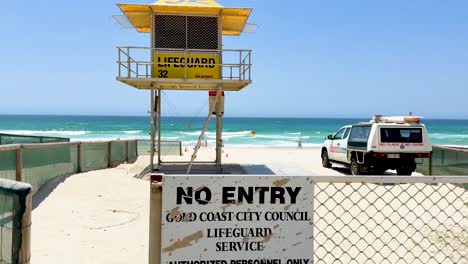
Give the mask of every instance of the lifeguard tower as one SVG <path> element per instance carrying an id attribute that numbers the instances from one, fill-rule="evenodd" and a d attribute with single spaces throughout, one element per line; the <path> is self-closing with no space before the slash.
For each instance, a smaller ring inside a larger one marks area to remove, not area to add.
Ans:
<path id="1" fill-rule="evenodd" d="M 224 110 L 224 91 L 238 91 L 251 84 L 251 50 L 226 50 L 222 48 L 222 36 L 238 36 L 243 32 L 252 9 L 248 8 L 226 8 L 211 0 L 160 0 L 150 5 L 128 4 L 117 4 L 124 14 L 127 21 L 137 32 L 150 34 L 150 47 L 118 47 L 118 73 L 117 80 L 138 89 L 147 89 L 151 91 L 151 135 L 150 166 L 154 169 L 155 148 L 157 148 L 158 169 L 162 165 L 161 154 L 161 91 L 166 90 L 179 90 L 208 91 L 213 98 L 210 102 L 208 115 L 186 172 L 189 173 L 213 113 L 216 115 L 216 160 L 212 162 L 219 167 L 222 163 L 222 117 Z"/>

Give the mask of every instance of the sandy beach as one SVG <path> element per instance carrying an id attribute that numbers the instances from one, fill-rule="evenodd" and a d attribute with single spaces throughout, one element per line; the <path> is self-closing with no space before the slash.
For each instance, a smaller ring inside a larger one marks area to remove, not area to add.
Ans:
<path id="1" fill-rule="evenodd" d="M 149 187 L 149 181 L 135 177 L 147 166 L 149 160 L 148 156 L 141 156 L 134 164 L 123 164 L 114 168 L 77 174 L 55 180 L 55 184 L 51 184 L 53 191 L 44 195 L 42 202 L 33 210 L 32 247 L 32 263 L 147 263 L 148 259 Z M 245 165 L 258 165 L 262 168 L 266 167 L 276 174 L 281 175 L 339 175 L 347 173 L 346 169 L 340 168 L 328 169 L 322 168 L 320 161 L 320 150 L 315 148 L 298 149 L 288 148 L 239 148 L 233 149 L 227 148 L 224 152 L 224 163 L 239 163 Z M 214 150 L 203 149 L 198 156 L 198 160 L 207 160 L 213 157 Z M 190 150 L 181 157 L 172 156 L 163 157 L 167 160 L 188 160 L 191 154 Z M 328 193 L 328 190 L 320 189 L 322 193 Z M 357 200 L 362 196 L 358 195 Z"/>

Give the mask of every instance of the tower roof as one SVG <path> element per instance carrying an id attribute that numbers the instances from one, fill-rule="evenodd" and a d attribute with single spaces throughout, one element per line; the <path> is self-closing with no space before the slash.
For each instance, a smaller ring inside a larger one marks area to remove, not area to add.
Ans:
<path id="1" fill-rule="evenodd" d="M 159 0 L 149 5 L 133 4 L 117 4 L 133 26 L 135 27 L 138 32 L 145 33 L 151 32 L 151 22 L 152 13 L 164 13 L 190 15 L 221 15 L 222 19 L 222 34 L 224 35 L 237 36 L 241 34 L 246 24 L 252 10 L 251 8 L 225 8 L 213 0 L 199 0 L 195 1 L 185 0 L 180 0 L 176 1 L 170 0 Z"/>

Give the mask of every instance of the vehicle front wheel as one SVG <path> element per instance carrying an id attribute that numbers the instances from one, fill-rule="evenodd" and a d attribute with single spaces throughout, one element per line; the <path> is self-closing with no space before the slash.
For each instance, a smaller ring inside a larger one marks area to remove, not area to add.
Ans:
<path id="1" fill-rule="evenodd" d="M 362 166 L 357 162 L 356 158 L 353 158 L 351 161 L 350 166 L 350 170 L 352 175 L 361 175 L 362 173 Z"/>
<path id="2" fill-rule="evenodd" d="M 326 168 L 331 168 L 332 165 L 329 159 L 327 150 L 324 149 L 322 152 L 321 159 L 322 157 L 322 166 Z"/>

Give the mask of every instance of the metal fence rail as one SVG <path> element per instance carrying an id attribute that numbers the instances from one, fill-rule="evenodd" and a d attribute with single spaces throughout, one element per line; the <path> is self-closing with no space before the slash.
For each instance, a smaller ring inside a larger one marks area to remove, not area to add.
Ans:
<path id="1" fill-rule="evenodd" d="M 314 263 L 463 263 L 468 263 L 468 177 L 358 177 L 337 176 L 333 177 L 310 177 L 314 184 Z"/>

